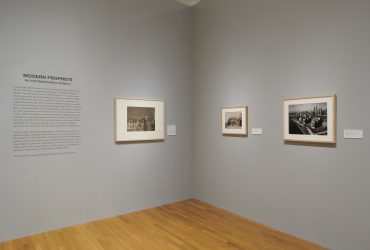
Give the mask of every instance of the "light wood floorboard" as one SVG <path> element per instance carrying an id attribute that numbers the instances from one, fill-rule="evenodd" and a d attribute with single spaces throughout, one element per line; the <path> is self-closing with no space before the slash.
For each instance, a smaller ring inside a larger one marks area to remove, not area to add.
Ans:
<path id="1" fill-rule="evenodd" d="M 187 200 L 171 204 L 90 223 L 69 227 L 11 241 L 0 243 L 0 250 L 30 249 L 35 250 L 81 250 L 110 249 L 114 250 L 131 249 L 158 249 L 162 250 L 173 249 L 269 249 L 282 249 L 286 250 L 293 249 L 326 249 L 317 245 L 249 220 L 198 200 Z"/>

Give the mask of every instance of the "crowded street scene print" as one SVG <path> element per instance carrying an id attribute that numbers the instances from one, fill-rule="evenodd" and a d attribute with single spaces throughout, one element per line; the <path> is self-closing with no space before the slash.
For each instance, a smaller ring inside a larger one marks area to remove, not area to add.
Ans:
<path id="1" fill-rule="evenodd" d="M 127 107 L 127 132 L 132 132 L 155 131 L 155 108 L 147 107 Z"/>

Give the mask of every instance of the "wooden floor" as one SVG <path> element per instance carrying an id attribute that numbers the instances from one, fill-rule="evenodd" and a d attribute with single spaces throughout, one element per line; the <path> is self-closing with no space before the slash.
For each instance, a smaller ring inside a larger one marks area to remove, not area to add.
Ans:
<path id="1" fill-rule="evenodd" d="M 260 224 L 251 221 L 200 201 L 194 200 L 189 200 L 128 214 L 99 221 L 58 230 L 6 242 L 0 243 L 0 250 L 19 249 L 51 250 L 56 249 L 61 250 L 84 249 L 88 250 L 101 249 L 159 249 L 163 250 L 170 249 L 284 249 L 325 249 L 319 246 L 297 238 Z"/>

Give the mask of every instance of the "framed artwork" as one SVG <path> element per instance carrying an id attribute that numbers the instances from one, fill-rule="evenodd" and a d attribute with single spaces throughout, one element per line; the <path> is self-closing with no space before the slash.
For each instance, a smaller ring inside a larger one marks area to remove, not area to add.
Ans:
<path id="1" fill-rule="evenodd" d="M 115 98 L 115 138 L 116 142 L 148 141 L 155 140 L 164 140 L 164 102 L 156 100 L 127 99 L 123 98 Z"/>
<path id="2" fill-rule="evenodd" d="M 222 108 L 222 112 L 221 110 L 222 116 L 222 134 L 225 135 L 248 136 L 248 107 L 244 106 L 245 107 L 232 107 Z"/>
<path id="3" fill-rule="evenodd" d="M 284 140 L 287 141 L 305 142 L 326 143 L 336 144 L 336 95 L 331 96 L 313 97 L 294 99 L 288 99 L 283 101 L 284 131 Z"/>

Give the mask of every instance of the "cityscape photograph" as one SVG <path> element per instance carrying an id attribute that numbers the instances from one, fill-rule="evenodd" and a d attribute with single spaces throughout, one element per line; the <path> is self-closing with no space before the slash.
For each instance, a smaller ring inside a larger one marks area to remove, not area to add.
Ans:
<path id="1" fill-rule="evenodd" d="M 155 131 L 155 108 L 141 107 L 127 107 L 127 132 L 132 132 Z"/>
<path id="2" fill-rule="evenodd" d="M 289 105 L 289 134 L 304 135 L 327 135 L 327 102 L 323 103 L 313 103 L 305 104 Z"/>

